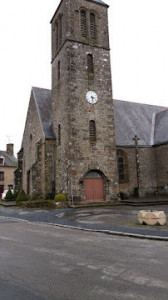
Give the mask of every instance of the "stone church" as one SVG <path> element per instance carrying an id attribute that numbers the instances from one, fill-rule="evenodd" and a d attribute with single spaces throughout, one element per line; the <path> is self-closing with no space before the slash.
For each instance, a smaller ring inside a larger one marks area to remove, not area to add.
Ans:
<path id="1" fill-rule="evenodd" d="M 38 195 L 48 198 L 53 198 L 55 194 L 62 193 L 68 194 L 69 199 L 76 201 L 119 201 L 120 197 L 137 196 L 142 197 L 151 194 L 168 194 L 168 166 L 166 162 L 168 154 L 168 110 L 164 107 L 113 100 L 112 93 L 112 85 L 110 63 L 110 55 L 108 25 L 108 5 L 100 0 L 62 0 L 59 5 L 51 21 L 52 33 L 52 90 L 34 87 L 32 89 L 21 149 L 18 154 L 18 168 L 15 173 L 15 186 L 16 190 L 24 189 L 28 195 Z"/>

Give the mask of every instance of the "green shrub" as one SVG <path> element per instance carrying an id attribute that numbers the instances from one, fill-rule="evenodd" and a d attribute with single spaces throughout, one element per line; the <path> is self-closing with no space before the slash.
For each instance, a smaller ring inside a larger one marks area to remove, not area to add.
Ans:
<path id="1" fill-rule="evenodd" d="M 10 189 L 9 189 L 5 197 L 6 202 L 7 201 L 11 201 L 14 200 L 14 195 Z"/>
<path id="2" fill-rule="evenodd" d="M 39 200 L 44 200 L 44 198 L 42 194 L 40 193 L 34 192 L 34 194 L 33 192 L 29 198 L 30 201 Z"/>
<path id="3" fill-rule="evenodd" d="M 24 191 L 25 190 L 21 190 L 18 195 L 16 199 L 16 202 L 22 202 L 23 200 L 23 202 L 28 200 L 28 199 Z"/>
<path id="4" fill-rule="evenodd" d="M 14 191 L 14 200 L 16 200 L 19 193 L 18 191 Z"/>
<path id="5" fill-rule="evenodd" d="M 64 194 L 57 194 L 55 197 L 54 201 L 57 202 L 66 202 L 66 195 Z"/>
<path id="6" fill-rule="evenodd" d="M 56 208 L 54 201 L 48 200 L 32 200 L 30 201 L 24 201 L 26 202 L 20 201 L 19 200 L 18 205 L 22 207 L 31 208 Z"/>

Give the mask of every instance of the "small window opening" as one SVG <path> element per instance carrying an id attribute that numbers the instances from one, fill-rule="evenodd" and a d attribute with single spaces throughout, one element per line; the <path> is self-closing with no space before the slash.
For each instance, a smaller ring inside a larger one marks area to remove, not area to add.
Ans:
<path id="1" fill-rule="evenodd" d="M 96 14 L 92 13 L 90 15 L 90 38 L 96 40 L 96 22 L 95 15 Z"/>
<path id="2" fill-rule="evenodd" d="M 0 165 L 4 165 L 4 158 L 2 157 L 0 157 Z"/>
<path id="3" fill-rule="evenodd" d="M 89 126 L 90 138 L 90 142 L 95 142 L 96 140 L 96 127 L 95 122 L 96 121 L 92 120 L 89 122 Z"/>
<path id="4" fill-rule="evenodd" d="M 94 73 L 93 62 L 93 58 L 92 54 L 88 54 L 87 57 L 87 62 L 88 72 L 93 74 Z"/>
<path id="5" fill-rule="evenodd" d="M 60 78 L 60 70 L 61 72 L 60 67 L 60 61 L 58 61 L 58 81 Z"/>
<path id="6" fill-rule="evenodd" d="M 87 37 L 87 24 L 86 15 L 86 11 L 85 10 L 81 10 L 81 36 L 83 37 Z"/>

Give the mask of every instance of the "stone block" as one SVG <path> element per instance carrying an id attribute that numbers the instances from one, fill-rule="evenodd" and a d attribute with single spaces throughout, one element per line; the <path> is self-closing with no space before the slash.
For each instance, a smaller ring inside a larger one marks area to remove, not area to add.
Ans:
<path id="1" fill-rule="evenodd" d="M 139 210 L 138 216 L 138 220 L 141 225 L 143 224 L 146 225 L 151 225 L 149 226 L 158 225 L 165 225 L 166 221 L 166 216 L 164 212 L 163 211 L 141 210 L 140 212 Z"/>

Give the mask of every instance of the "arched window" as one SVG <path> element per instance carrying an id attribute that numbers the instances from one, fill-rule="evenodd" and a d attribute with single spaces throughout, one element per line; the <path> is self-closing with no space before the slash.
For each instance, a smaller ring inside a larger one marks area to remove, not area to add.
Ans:
<path id="1" fill-rule="evenodd" d="M 129 178 L 128 177 L 129 173 L 128 175 L 128 162 L 126 153 L 122 150 L 117 150 L 118 167 L 119 179 L 119 183 L 124 183 L 128 182 Z"/>
<path id="2" fill-rule="evenodd" d="M 94 143 L 96 140 L 96 125 L 94 120 L 90 120 L 89 125 L 90 140 L 91 143 Z"/>
<path id="3" fill-rule="evenodd" d="M 81 22 L 81 36 L 83 37 L 87 37 L 87 24 L 86 11 L 83 9 L 82 9 L 80 14 Z"/>
<path id="4" fill-rule="evenodd" d="M 92 54 L 87 54 L 87 62 L 88 72 L 93 74 L 94 73 L 93 62 L 93 58 Z"/>
<path id="5" fill-rule="evenodd" d="M 61 145 L 61 125 L 59 123 L 58 128 L 58 145 Z"/>
<path id="6" fill-rule="evenodd" d="M 95 14 L 94 13 L 90 13 L 90 38 L 96 40 L 96 21 Z"/>

